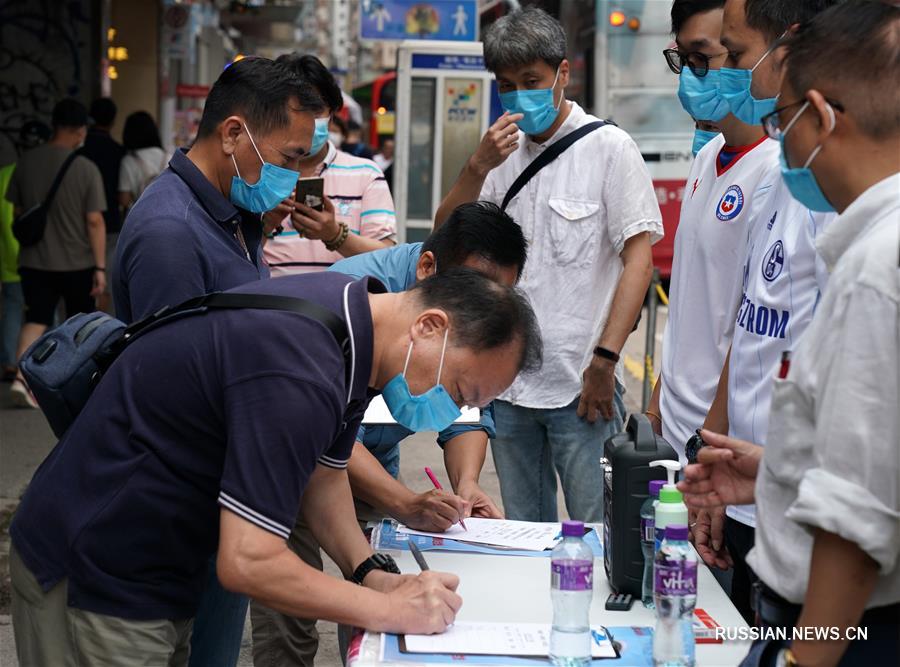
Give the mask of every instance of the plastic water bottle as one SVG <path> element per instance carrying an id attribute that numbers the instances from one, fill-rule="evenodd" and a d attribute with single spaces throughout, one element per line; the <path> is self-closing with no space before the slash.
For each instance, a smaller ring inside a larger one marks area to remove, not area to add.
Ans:
<path id="1" fill-rule="evenodd" d="M 584 525 L 579 521 L 564 521 L 562 525 L 563 540 L 554 548 L 551 557 L 551 593 L 553 608 L 553 623 L 551 631 L 549 656 L 554 665 L 569 667 L 588 665 L 591 660 L 591 640 L 589 614 L 593 590 L 593 552 L 583 539 Z"/>
<path id="2" fill-rule="evenodd" d="M 642 602 L 645 607 L 651 609 L 655 606 L 653 598 L 653 579 L 655 548 L 655 507 L 658 500 L 660 490 L 665 483 L 663 480 L 651 480 L 649 484 L 649 496 L 641 506 L 640 517 L 641 546 L 644 558 L 644 568 L 642 584 Z"/>
<path id="3" fill-rule="evenodd" d="M 696 602 L 697 576 L 697 559 L 688 541 L 688 526 L 672 524 L 667 527 L 665 538 L 656 555 L 654 566 L 655 587 L 654 592 L 657 619 L 653 642 L 653 658 L 655 667 L 693 667 L 695 663 L 695 649 L 693 631 L 693 615 Z"/>

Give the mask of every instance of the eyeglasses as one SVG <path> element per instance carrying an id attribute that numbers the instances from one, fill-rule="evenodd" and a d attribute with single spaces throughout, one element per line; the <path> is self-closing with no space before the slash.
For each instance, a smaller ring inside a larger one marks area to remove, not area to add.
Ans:
<path id="1" fill-rule="evenodd" d="M 704 77 L 708 73 L 710 60 L 727 54 L 727 51 L 709 56 L 699 52 L 690 52 L 686 54 L 681 53 L 678 49 L 673 48 L 669 48 L 662 51 L 668 66 L 673 73 L 680 74 L 686 64 L 696 77 Z"/>
<path id="2" fill-rule="evenodd" d="M 788 104 L 778 108 L 762 117 L 761 123 L 765 133 L 769 138 L 780 141 L 783 131 L 780 114 L 788 109 L 802 105 L 809 101 L 802 99 L 792 103 Z M 844 113 L 844 107 L 839 102 L 825 97 L 825 101 L 838 111 Z M 793 119 L 798 114 L 794 114 Z"/>

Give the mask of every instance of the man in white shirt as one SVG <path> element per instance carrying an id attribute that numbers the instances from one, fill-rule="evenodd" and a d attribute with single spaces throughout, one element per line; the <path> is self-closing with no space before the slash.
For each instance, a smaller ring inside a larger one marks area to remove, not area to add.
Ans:
<path id="1" fill-rule="evenodd" d="M 757 502 L 756 544 L 748 559 L 761 581 L 755 609 L 764 625 L 838 629 L 824 638 L 795 637 L 789 646 L 775 642 L 754 644 L 748 665 L 894 665 L 900 663 L 897 630 L 900 623 L 900 419 L 897 409 L 900 377 L 900 91 L 894 83 L 900 66 L 900 9 L 885 2 L 846 3 L 823 12 L 789 41 L 778 111 L 766 123 L 783 143 L 786 185 L 805 207 L 833 206 L 840 214 L 817 240 L 817 248 L 831 273 L 826 291 L 789 364 L 782 365 L 774 389 L 767 447 L 703 431 L 706 443 L 681 486 L 688 504 L 703 506 Z M 844 629 L 867 628 L 865 639 Z"/>
<path id="2" fill-rule="evenodd" d="M 496 439 L 491 443 L 507 518 L 550 522 L 557 520 L 556 475 L 560 477 L 570 517 L 601 522 L 603 510 L 600 460 L 604 441 L 622 428 L 624 413 L 617 363 L 619 354 L 638 317 L 652 271 L 651 244 L 663 236 L 661 217 L 649 174 L 634 141 L 615 125 L 605 125 L 581 138 L 526 184 L 510 201 L 506 210 L 520 225 L 529 244 L 529 257 L 519 284 L 533 303 L 544 338 L 545 365 L 539 378 L 520 377 L 495 403 Z M 574 131 L 598 120 L 564 97 L 569 78 L 565 33 L 557 20 L 531 6 L 499 19 L 484 36 L 485 65 L 496 74 L 505 113 L 489 130 L 436 213 L 437 227 L 458 204 L 478 199 L 501 203 L 515 180 L 547 147 Z"/>

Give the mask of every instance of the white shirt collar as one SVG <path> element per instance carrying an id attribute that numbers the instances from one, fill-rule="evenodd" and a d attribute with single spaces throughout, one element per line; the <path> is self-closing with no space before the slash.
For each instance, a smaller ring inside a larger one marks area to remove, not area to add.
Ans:
<path id="1" fill-rule="evenodd" d="M 586 115 L 583 109 L 574 101 L 564 100 L 564 103 L 570 104 L 570 110 L 566 119 L 553 135 L 549 139 L 542 143 L 538 143 L 532 136 L 527 135 L 526 145 L 529 151 L 540 152 L 581 125 L 580 120 Z"/>

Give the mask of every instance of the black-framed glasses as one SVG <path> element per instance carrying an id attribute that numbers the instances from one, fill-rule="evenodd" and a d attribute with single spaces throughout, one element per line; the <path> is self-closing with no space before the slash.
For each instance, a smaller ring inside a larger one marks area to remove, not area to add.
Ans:
<path id="1" fill-rule="evenodd" d="M 789 109 L 809 103 L 807 99 L 801 99 L 797 101 L 777 108 L 773 111 L 765 115 L 761 119 L 761 123 L 765 133 L 770 138 L 779 141 L 785 128 L 782 128 L 780 114 Z M 841 103 L 829 98 L 825 98 L 826 102 L 839 112 L 844 112 L 844 108 Z M 788 126 L 798 116 L 800 112 L 792 116 L 791 121 L 788 122 Z"/>
<path id="2" fill-rule="evenodd" d="M 727 51 L 710 56 L 696 51 L 684 53 L 675 48 L 668 48 L 662 51 L 668 66 L 673 73 L 680 74 L 685 65 L 698 77 L 704 77 L 708 72 L 711 59 L 720 57 L 727 54 Z"/>

